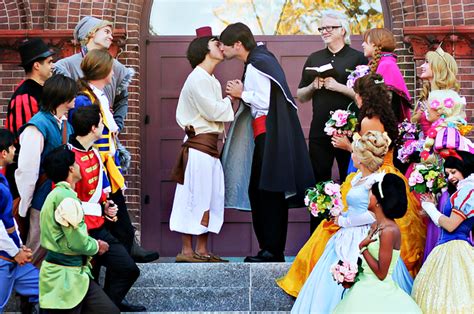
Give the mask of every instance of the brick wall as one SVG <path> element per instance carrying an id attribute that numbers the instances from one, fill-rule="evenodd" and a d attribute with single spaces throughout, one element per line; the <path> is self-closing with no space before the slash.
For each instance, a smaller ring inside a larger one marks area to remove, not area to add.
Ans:
<path id="1" fill-rule="evenodd" d="M 73 29 L 83 16 L 90 15 L 109 20 L 115 23 L 115 27 L 126 30 L 127 38 L 123 50 L 117 58 L 124 64 L 135 69 L 136 75 L 129 89 L 129 110 L 124 131 L 121 136 L 122 141 L 132 154 L 132 165 L 126 177 L 128 188 L 126 193 L 132 220 L 137 227 L 140 222 L 140 147 L 139 82 L 140 74 L 139 51 L 139 40 L 140 20 L 144 18 L 142 10 L 144 6 L 143 0 L 106 0 L 102 1 L 78 0 L 65 1 L 61 0 L 32 0 L 28 1 L 14 0 L 5 0 L 0 2 L 0 30 L 39 29 L 59 30 L 64 29 Z M 24 76 L 24 70 L 16 65 L 6 64 L 0 64 L 0 125 L 4 124 L 6 106 L 15 86 Z"/>
<path id="2" fill-rule="evenodd" d="M 415 79 L 416 67 L 422 65 L 422 61 L 413 62 L 413 54 L 410 45 L 403 42 L 403 27 L 414 26 L 427 26 L 474 25 L 474 2 L 467 0 L 388 0 L 392 21 L 392 29 L 397 39 L 399 48 L 397 51 L 399 58 L 400 67 L 404 74 L 407 84 L 412 96 L 418 96 L 421 85 L 421 81 Z M 454 55 L 459 67 L 459 72 L 458 79 L 461 84 L 461 89 L 460 94 L 466 97 L 468 105 L 467 112 L 469 122 L 474 123 L 473 113 L 474 111 L 474 59 L 464 59 L 458 58 Z"/>
<path id="3" fill-rule="evenodd" d="M 125 144 L 132 154 L 132 165 L 131 169 L 126 177 L 129 188 L 127 196 L 134 223 L 138 225 L 140 221 L 139 211 L 140 205 L 140 118 L 139 96 L 140 63 L 139 57 L 140 21 L 148 21 L 148 12 L 144 12 L 146 7 L 145 0 L 105 0 L 101 1 L 79 0 L 62 1 L 54 0 L 47 1 L 41 0 L 5 0 L 0 3 L 0 30 L 33 29 L 73 29 L 82 16 L 91 15 L 113 21 L 117 28 L 126 29 L 127 39 L 123 51 L 118 58 L 122 63 L 135 69 L 137 73 L 130 88 L 129 111 L 124 132 L 122 138 Z M 399 43 L 398 53 L 400 66 L 404 74 L 412 96 L 416 96 L 420 83 L 415 80 L 416 67 L 410 45 L 403 42 L 403 28 L 407 26 L 474 25 L 474 2 L 467 0 L 387 0 L 392 20 L 392 29 Z M 0 125 L 3 125 L 7 103 L 17 82 L 23 77 L 22 69 L 14 65 L 0 64 Z M 469 117 L 473 120 L 474 84 L 474 60 L 457 60 L 460 67 L 459 79 L 462 87 L 461 95 L 467 96 L 469 107 Z"/>

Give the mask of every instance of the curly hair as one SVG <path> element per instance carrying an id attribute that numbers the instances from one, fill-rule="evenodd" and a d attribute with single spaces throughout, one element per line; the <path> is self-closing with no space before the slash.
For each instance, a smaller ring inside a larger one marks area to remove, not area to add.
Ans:
<path id="1" fill-rule="evenodd" d="M 393 144 L 398 137 L 398 124 L 397 119 L 391 105 L 390 95 L 381 75 L 372 73 L 356 79 L 354 86 L 354 90 L 362 99 L 362 106 L 361 106 L 358 118 L 359 124 L 359 130 L 362 120 L 367 117 L 368 118 L 378 117 L 383 125 L 385 130 L 392 141 Z"/>
<path id="2" fill-rule="evenodd" d="M 392 32 L 387 29 L 383 28 L 372 28 L 374 29 L 367 30 L 364 34 L 364 42 L 369 43 L 369 41 L 374 45 L 375 49 L 370 66 L 371 73 L 375 73 L 379 64 L 381 56 L 381 52 L 393 52 L 396 47 L 396 41 L 394 36 Z"/>
<path id="3" fill-rule="evenodd" d="M 373 130 L 369 130 L 359 139 L 355 140 L 352 144 L 353 153 L 356 155 L 360 162 L 362 164 L 368 169 L 373 172 L 377 171 L 382 164 L 385 156 L 388 151 L 391 141 L 386 132 L 375 131 Z"/>

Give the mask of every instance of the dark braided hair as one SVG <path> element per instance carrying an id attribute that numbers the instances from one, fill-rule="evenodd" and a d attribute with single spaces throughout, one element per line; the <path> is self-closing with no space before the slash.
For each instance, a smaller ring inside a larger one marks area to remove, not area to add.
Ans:
<path id="1" fill-rule="evenodd" d="M 389 93 L 381 75 L 368 73 L 370 74 L 359 78 L 355 81 L 354 90 L 362 99 L 362 106 L 361 106 L 358 118 L 359 126 L 359 130 L 362 121 L 365 117 L 370 118 L 377 117 L 379 118 L 392 142 L 391 146 L 393 146 L 398 137 L 398 123 L 391 106 Z"/>

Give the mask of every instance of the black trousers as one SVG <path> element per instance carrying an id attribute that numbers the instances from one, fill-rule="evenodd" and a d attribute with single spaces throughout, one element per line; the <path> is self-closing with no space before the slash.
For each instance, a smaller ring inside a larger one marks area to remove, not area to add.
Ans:
<path id="1" fill-rule="evenodd" d="M 249 186 L 249 196 L 252 212 L 253 227 L 261 250 L 266 250 L 277 256 L 282 256 L 284 253 L 287 235 L 288 219 L 288 206 L 283 192 L 273 192 L 259 189 L 260 176 L 262 167 L 265 138 L 265 133 L 258 136 L 255 140 L 255 147 L 252 160 L 251 175 Z"/>
<path id="2" fill-rule="evenodd" d="M 332 177 L 332 168 L 335 158 L 337 162 L 341 183 L 344 181 L 347 175 L 347 171 L 351 156 L 351 153 L 347 151 L 339 149 L 333 147 L 330 137 L 325 138 L 309 139 L 309 152 L 314 174 L 316 184 L 318 182 L 330 180 Z M 310 214 L 310 232 L 313 233 L 321 221 L 322 220 Z"/>
<path id="3" fill-rule="evenodd" d="M 106 222 L 106 226 L 110 233 L 123 244 L 129 254 L 130 254 L 134 239 L 134 229 L 129 216 L 127 207 L 124 196 L 121 190 L 118 190 L 117 192 L 109 194 L 111 199 L 118 207 L 117 216 L 118 220 L 115 222 Z"/>
<path id="4" fill-rule="evenodd" d="M 86 313 L 104 313 L 111 314 L 120 313 L 119 309 L 110 299 L 96 282 L 90 279 L 88 290 L 84 298 L 78 305 L 71 309 L 43 309 L 47 313 L 59 313 L 63 314 L 69 313 L 73 314 Z"/>
<path id="5" fill-rule="evenodd" d="M 134 261 L 121 242 L 117 239 L 105 228 L 101 228 L 94 230 L 90 230 L 90 234 L 94 239 L 106 241 L 109 245 L 109 250 L 102 255 L 98 255 L 95 257 L 96 263 L 94 266 L 94 276 L 97 280 L 101 265 L 106 267 L 106 271 L 104 287 L 104 291 L 115 304 L 115 305 L 119 306 L 123 299 L 139 276 L 140 275 L 140 271 Z"/>

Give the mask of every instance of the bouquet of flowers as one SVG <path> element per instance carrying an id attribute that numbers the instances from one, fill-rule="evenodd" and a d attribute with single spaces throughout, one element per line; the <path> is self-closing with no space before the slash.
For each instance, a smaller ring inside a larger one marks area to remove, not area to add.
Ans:
<path id="1" fill-rule="evenodd" d="M 417 140 L 419 137 L 420 129 L 418 124 L 417 123 L 413 123 L 405 119 L 404 121 L 398 124 L 399 138 L 402 141 L 413 140 Z"/>
<path id="2" fill-rule="evenodd" d="M 444 174 L 442 170 L 438 165 L 434 164 L 425 164 L 421 163 L 416 165 L 408 180 L 410 188 L 410 190 L 414 191 L 420 194 L 427 193 L 431 193 L 436 194 L 439 192 L 447 185 Z"/>
<path id="3" fill-rule="evenodd" d="M 423 149 L 423 142 L 421 142 L 417 140 L 409 140 L 404 143 L 398 149 L 398 153 L 397 158 L 403 163 L 419 162 L 419 154 Z"/>
<path id="4" fill-rule="evenodd" d="M 333 279 L 338 283 L 336 284 L 341 284 L 345 289 L 349 288 L 359 280 L 359 275 L 363 272 L 362 261 L 359 256 L 357 264 L 353 264 L 346 261 L 339 260 L 337 263 L 332 265 L 330 269 L 331 275 L 332 273 Z"/>
<path id="5" fill-rule="evenodd" d="M 409 122 L 406 118 L 404 121 L 398 124 L 399 137 L 396 144 L 398 148 L 398 154 L 397 158 L 403 163 L 414 162 L 419 162 L 419 154 L 423 149 L 423 141 L 419 139 L 420 129 L 418 124 Z"/>
<path id="6" fill-rule="evenodd" d="M 346 86 L 350 88 L 353 88 L 354 85 L 356 80 L 361 77 L 367 75 L 370 71 L 370 67 L 367 65 L 357 65 L 354 71 L 347 70 L 345 71 L 351 72 L 349 75 L 347 79 Z"/>
<path id="7" fill-rule="evenodd" d="M 342 135 L 346 135 L 350 138 L 355 130 L 355 129 L 358 122 L 357 118 L 354 112 L 347 110 L 338 110 L 334 111 L 331 111 L 331 115 L 330 119 L 326 122 L 324 130 L 328 136 L 333 136 L 338 134 Z"/>
<path id="8" fill-rule="evenodd" d="M 333 217 L 338 216 L 341 214 L 343 207 L 342 199 L 340 189 L 340 185 L 331 180 L 328 181 L 317 183 L 315 187 L 311 188 L 306 191 L 306 195 L 304 200 L 305 204 L 308 208 L 312 215 L 316 217 L 321 217 L 329 220 Z"/>

